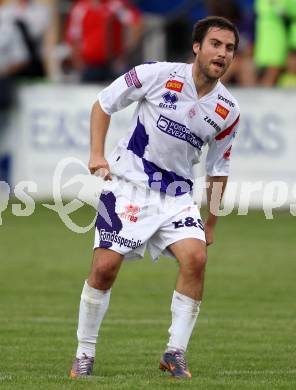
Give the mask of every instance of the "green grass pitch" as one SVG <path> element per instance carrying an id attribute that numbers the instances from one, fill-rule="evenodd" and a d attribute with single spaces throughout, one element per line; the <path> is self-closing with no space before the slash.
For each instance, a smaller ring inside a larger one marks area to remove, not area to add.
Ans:
<path id="1" fill-rule="evenodd" d="M 186 381 L 172 380 L 158 369 L 159 359 L 165 347 L 170 319 L 170 301 L 176 278 L 177 267 L 175 261 L 163 258 L 155 265 L 148 259 L 124 263 L 113 290 L 110 307 L 101 329 L 93 378 L 82 380 L 71 380 L 68 375 L 76 347 L 76 325 L 81 288 L 90 266 L 93 238 L 93 232 L 79 236 L 66 229 L 56 214 L 39 205 L 31 217 L 15 217 L 8 211 L 3 214 L 3 224 L 0 228 L 0 388 L 8 389 L 182 389 L 292 389 L 296 389 L 296 349 L 295 345 L 296 323 L 296 235 L 296 219 L 286 212 L 277 212 L 274 220 L 266 220 L 262 211 L 250 212 L 248 216 L 231 215 L 220 219 L 217 229 L 215 243 L 209 250 L 205 294 L 199 319 L 186 356 L 194 378 Z M 93 218 L 93 210 L 85 207 L 75 215 L 76 220 L 86 224 Z"/>

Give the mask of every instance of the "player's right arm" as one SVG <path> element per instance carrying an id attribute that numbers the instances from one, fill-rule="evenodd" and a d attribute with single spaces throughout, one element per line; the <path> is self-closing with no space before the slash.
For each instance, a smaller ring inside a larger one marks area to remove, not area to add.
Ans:
<path id="1" fill-rule="evenodd" d="M 112 114 L 126 107 L 132 103 L 140 100 L 144 98 L 153 85 L 158 74 L 158 68 L 162 65 L 158 64 L 151 65 L 149 64 L 143 64 L 132 69 L 128 72 L 115 80 L 106 88 L 99 93 L 97 102 L 92 106 L 90 132 L 91 130 L 91 149 L 89 165 L 89 169 L 92 175 L 100 169 L 101 169 L 105 180 L 111 180 L 110 169 L 107 161 L 104 156 L 104 148 L 106 136 L 110 122 L 110 118 Z"/>
<path id="2" fill-rule="evenodd" d="M 109 127 L 110 121 L 110 115 L 104 112 L 101 107 L 98 101 L 93 104 L 91 113 L 90 128 L 90 158 L 88 166 L 90 173 L 93 174 L 98 171 L 103 177 L 104 175 L 104 180 L 112 180 L 110 173 L 109 165 L 107 161 L 104 156 L 104 150 L 106 135 Z"/>

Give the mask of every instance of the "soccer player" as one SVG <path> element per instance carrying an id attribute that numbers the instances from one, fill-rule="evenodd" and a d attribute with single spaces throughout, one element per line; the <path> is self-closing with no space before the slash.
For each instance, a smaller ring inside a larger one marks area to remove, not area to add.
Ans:
<path id="1" fill-rule="evenodd" d="M 167 347 L 160 361 L 160 369 L 169 371 L 172 377 L 191 377 L 185 357 L 189 340 L 197 319 L 202 298 L 207 252 L 205 248 L 213 242 L 217 218 L 210 208 L 211 201 L 220 203 L 228 177 L 230 151 L 239 120 L 239 110 L 237 102 L 219 80 L 229 67 L 238 46 L 239 38 L 236 27 L 229 20 L 219 17 L 208 17 L 196 23 L 193 30 L 193 50 L 195 57 L 193 64 L 175 63 L 151 63 L 137 66 L 116 80 L 98 95 L 98 101 L 94 103 L 91 115 L 91 151 L 88 170 L 93 174 L 100 169 L 104 169 L 106 184 L 100 198 L 96 223 L 94 252 L 92 268 L 82 290 L 77 334 L 78 338 L 78 348 L 71 372 L 71 377 L 87 376 L 92 374 L 98 333 L 109 304 L 111 289 L 124 258 L 143 257 L 146 248 L 154 260 L 162 253 L 176 258 L 179 265 L 178 277 L 171 305 L 172 319 Z M 138 102 L 131 131 L 118 145 L 107 161 L 104 155 L 104 143 L 111 115 L 135 101 Z M 209 186 L 207 192 L 209 212 L 204 226 L 199 211 L 192 198 L 193 175 L 192 166 L 199 161 L 202 148 L 208 144 L 206 167 Z M 223 188 L 221 192 L 213 190 L 215 181 Z M 215 191 L 217 199 L 211 199 Z"/>

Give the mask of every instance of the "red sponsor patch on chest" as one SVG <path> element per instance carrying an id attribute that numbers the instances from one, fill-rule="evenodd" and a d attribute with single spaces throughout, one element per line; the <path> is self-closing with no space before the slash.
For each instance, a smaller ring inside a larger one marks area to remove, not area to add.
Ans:
<path id="1" fill-rule="evenodd" d="M 215 110 L 216 113 L 225 120 L 227 117 L 229 113 L 229 110 L 227 109 L 223 106 L 218 103 Z"/>
<path id="2" fill-rule="evenodd" d="M 178 92 L 181 92 L 183 88 L 184 84 L 184 83 L 181 82 L 176 80 L 170 80 L 165 84 L 165 88 Z"/>

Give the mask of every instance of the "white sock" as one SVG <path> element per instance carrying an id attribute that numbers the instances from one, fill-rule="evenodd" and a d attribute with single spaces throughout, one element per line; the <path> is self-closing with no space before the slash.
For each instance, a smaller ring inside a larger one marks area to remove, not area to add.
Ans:
<path id="1" fill-rule="evenodd" d="M 78 345 L 76 357 L 81 357 L 84 353 L 88 356 L 95 357 L 96 342 L 100 326 L 103 319 L 108 308 L 110 299 L 111 289 L 104 291 L 93 288 L 88 285 L 87 281 L 85 281 L 81 296 L 78 327 L 77 331 Z"/>
<path id="2" fill-rule="evenodd" d="M 173 350 L 180 350 L 186 352 L 188 343 L 191 335 L 199 313 L 199 307 L 201 302 L 179 293 L 176 291 L 174 291 L 172 299 L 171 309 L 172 313 L 172 322 L 169 331 L 170 336 L 166 351 Z"/>

